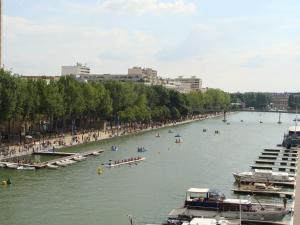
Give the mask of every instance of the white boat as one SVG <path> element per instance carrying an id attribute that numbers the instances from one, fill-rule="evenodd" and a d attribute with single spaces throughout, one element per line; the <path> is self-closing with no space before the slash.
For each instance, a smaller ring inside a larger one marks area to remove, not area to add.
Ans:
<path id="1" fill-rule="evenodd" d="M 250 200 L 242 199 L 228 199 L 221 193 L 217 191 L 205 188 L 190 188 L 187 192 L 186 197 L 183 208 L 175 209 L 169 214 L 169 218 L 182 218 L 183 216 L 191 218 L 197 217 L 201 217 L 214 218 L 218 216 L 230 219 L 257 220 L 255 221 L 280 221 L 288 214 L 290 209 L 287 209 L 284 205 L 272 204 L 263 204 L 254 202 Z"/>
<path id="2" fill-rule="evenodd" d="M 60 161 L 56 161 L 56 163 L 59 167 L 60 166 L 64 167 L 68 165 L 64 160 Z"/>
<path id="3" fill-rule="evenodd" d="M 50 169 L 56 169 L 60 167 L 57 166 L 49 163 L 45 166 Z"/>
<path id="4" fill-rule="evenodd" d="M 66 161 L 64 162 L 68 164 L 66 165 L 70 165 L 76 163 L 77 161 L 69 159 L 63 160 Z"/>
<path id="5" fill-rule="evenodd" d="M 35 167 L 31 166 L 20 166 L 16 168 L 18 169 L 16 170 L 35 170 Z"/>
<path id="6" fill-rule="evenodd" d="M 13 169 L 17 169 L 18 168 L 18 164 L 16 163 L 6 163 L 7 168 Z"/>
<path id="7" fill-rule="evenodd" d="M 211 218 L 194 218 L 189 222 L 183 222 L 182 225 L 239 225 L 240 223 L 240 222 L 236 220 L 234 221 L 230 221 L 222 219 L 218 220 Z"/>
<path id="8" fill-rule="evenodd" d="M 256 169 L 252 172 L 253 171 L 248 172 L 234 173 L 233 174 L 234 177 L 237 182 L 244 182 L 242 181 L 249 182 L 260 182 L 264 183 L 269 182 L 295 182 L 295 178 L 294 177 L 290 177 L 288 173 L 286 172 L 280 172 L 269 170 L 262 170 Z"/>
<path id="9" fill-rule="evenodd" d="M 95 156 L 100 155 L 100 153 L 96 151 L 91 154 Z"/>
<path id="10" fill-rule="evenodd" d="M 72 159 L 76 161 L 81 161 L 86 160 L 86 157 L 82 156 L 83 155 L 80 155 L 76 156 Z"/>
<path id="11" fill-rule="evenodd" d="M 111 168 L 116 167 L 129 164 L 134 164 L 145 160 L 147 158 L 143 157 L 139 157 L 139 158 L 131 160 L 127 160 L 122 162 L 122 161 L 118 163 L 109 163 L 103 164 L 106 166 L 104 167 Z"/>

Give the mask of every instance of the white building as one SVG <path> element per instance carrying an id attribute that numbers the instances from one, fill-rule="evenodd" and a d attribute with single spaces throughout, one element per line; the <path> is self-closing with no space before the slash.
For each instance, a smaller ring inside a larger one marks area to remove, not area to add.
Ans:
<path id="1" fill-rule="evenodd" d="M 162 79 L 159 78 L 157 74 L 157 71 L 150 68 L 133 67 L 128 69 L 128 76 L 141 76 L 143 79 L 145 84 L 152 85 L 158 85 L 162 84 Z"/>
<path id="2" fill-rule="evenodd" d="M 173 80 L 181 83 L 180 87 L 178 91 L 180 91 L 182 93 L 189 93 L 195 91 L 201 91 L 202 87 L 202 81 L 201 79 L 194 76 L 193 76 L 189 78 L 183 77 L 184 76 L 180 76 L 178 77 Z"/>
<path id="3" fill-rule="evenodd" d="M 61 74 L 62 76 L 69 75 L 75 75 L 75 76 L 77 75 L 90 74 L 90 68 L 85 65 L 83 65 L 79 63 L 78 63 L 74 66 L 62 66 L 61 69 Z"/>
<path id="4" fill-rule="evenodd" d="M 130 76 L 126 74 L 113 74 L 115 75 L 109 74 L 83 74 L 75 76 L 78 81 L 83 82 L 91 82 L 110 81 L 116 81 L 133 82 L 143 82 L 143 77 L 140 75 L 130 75 Z"/>

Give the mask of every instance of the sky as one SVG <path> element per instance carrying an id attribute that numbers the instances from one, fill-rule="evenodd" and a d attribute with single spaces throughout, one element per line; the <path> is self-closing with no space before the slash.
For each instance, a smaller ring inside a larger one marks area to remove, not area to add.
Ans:
<path id="1" fill-rule="evenodd" d="M 77 61 L 88 65 L 93 73 L 126 74 L 128 68 L 135 66 L 148 67 L 155 69 L 161 77 L 196 76 L 202 79 L 204 87 L 218 88 L 231 92 L 261 91 L 274 92 L 300 92 L 300 1 L 296 0 L 4 0 L 3 62 L 6 69 L 22 75 L 60 75 L 62 65 L 74 65 Z"/>

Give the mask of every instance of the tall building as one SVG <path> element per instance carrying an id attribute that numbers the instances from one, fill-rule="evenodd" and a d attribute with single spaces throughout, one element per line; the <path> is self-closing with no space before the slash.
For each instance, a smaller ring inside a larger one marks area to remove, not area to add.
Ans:
<path id="1" fill-rule="evenodd" d="M 61 69 L 61 74 L 62 76 L 69 75 L 76 75 L 74 76 L 81 75 L 86 75 L 90 74 L 90 68 L 85 65 L 83 65 L 79 63 L 78 63 L 74 66 L 62 66 Z"/>

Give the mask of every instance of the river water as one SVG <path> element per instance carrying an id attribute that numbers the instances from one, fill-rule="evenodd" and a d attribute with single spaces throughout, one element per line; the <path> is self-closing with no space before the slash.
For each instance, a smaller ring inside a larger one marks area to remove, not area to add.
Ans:
<path id="1" fill-rule="evenodd" d="M 242 112 L 228 116 L 229 125 L 221 122 L 221 118 L 211 119 L 178 126 L 173 128 L 174 133 L 168 133 L 169 128 L 84 145 L 72 148 L 67 151 L 82 151 L 101 148 L 107 151 L 96 157 L 91 157 L 87 160 L 68 167 L 55 170 L 21 171 L 2 169 L 0 173 L 0 179 L 10 176 L 13 184 L 9 186 L 0 186 L 0 224 L 9 225 L 129 225 L 127 215 L 131 213 L 136 223 L 158 223 L 164 221 L 171 209 L 179 207 L 183 204 L 186 190 L 191 187 L 216 188 L 224 192 L 226 196 L 234 196 L 231 192 L 234 180 L 232 173 L 250 170 L 249 166 L 265 147 L 274 147 L 282 141 L 283 135 L 289 126 L 293 124 L 294 114 L 282 114 L 282 125 L 277 125 L 278 113 L 268 113 Z M 102 175 L 97 175 L 97 167 L 105 162 L 137 156 L 137 150 L 138 146 L 143 146 L 150 151 L 140 154 L 146 156 L 146 161 L 134 166 L 127 166 L 111 169 L 105 169 Z M 182 136 L 184 143 L 176 144 L 174 135 L 178 133 Z M 120 151 L 114 152 L 110 151 L 112 145 L 117 145 Z M 160 138 L 155 137 L 156 132 L 160 132 Z M 221 134 L 215 134 L 214 130 L 219 130 Z M 208 132 L 202 132 L 205 127 Z M 264 123 L 259 123 L 260 118 Z"/>

